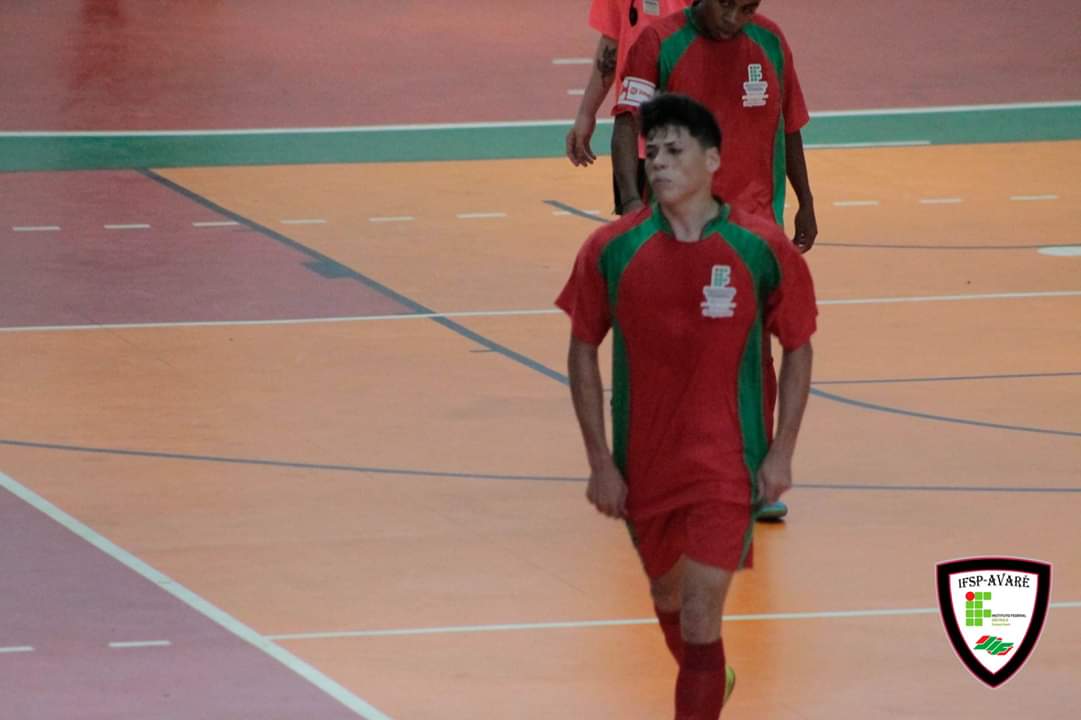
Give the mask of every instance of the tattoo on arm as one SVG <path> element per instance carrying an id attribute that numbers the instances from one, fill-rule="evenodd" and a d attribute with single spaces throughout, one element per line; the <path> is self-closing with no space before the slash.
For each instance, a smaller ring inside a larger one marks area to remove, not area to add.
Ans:
<path id="1" fill-rule="evenodd" d="M 614 79 L 617 60 L 616 48 L 608 46 L 601 49 L 599 54 L 596 59 L 596 66 L 605 85 L 609 85 Z"/>

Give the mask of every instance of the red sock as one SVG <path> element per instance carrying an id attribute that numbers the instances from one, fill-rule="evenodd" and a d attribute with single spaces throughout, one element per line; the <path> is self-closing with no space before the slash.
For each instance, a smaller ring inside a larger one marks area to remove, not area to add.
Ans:
<path id="1" fill-rule="evenodd" d="M 684 643 L 683 663 L 677 679 L 675 696 L 676 710 L 676 720 L 718 720 L 723 704 L 726 681 L 724 650 L 722 640 L 706 644 Z"/>
<path id="2" fill-rule="evenodd" d="M 655 613 L 659 621 L 660 626 L 665 638 L 666 644 L 671 653 L 678 664 L 682 664 L 684 644 L 681 633 L 680 621 L 681 611 L 666 612 L 659 609 L 655 606 Z"/>

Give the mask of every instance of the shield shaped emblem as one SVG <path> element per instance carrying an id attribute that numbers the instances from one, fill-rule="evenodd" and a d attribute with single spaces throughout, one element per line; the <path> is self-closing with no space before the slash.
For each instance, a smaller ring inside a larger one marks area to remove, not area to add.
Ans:
<path id="1" fill-rule="evenodd" d="M 939 563 L 936 568 L 937 590 L 940 612 L 949 640 L 962 663 L 980 680 L 992 688 L 1000 687 L 1021 668 L 1034 650 L 1042 630 L 1048 609 L 1051 589 L 1051 565 L 1044 562 L 1018 558 L 985 557 L 961 559 Z"/>

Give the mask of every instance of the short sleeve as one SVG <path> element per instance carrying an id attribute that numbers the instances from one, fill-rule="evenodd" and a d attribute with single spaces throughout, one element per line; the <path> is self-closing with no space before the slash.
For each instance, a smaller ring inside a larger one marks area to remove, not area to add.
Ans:
<path id="1" fill-rule="evenodd" d="M 782 36 L 782 43 L 784 55 L 784 74 L 783 85 L 784 91 L 783 106 L 785 133 L 793 133 L 803 128 L 809 122 L 810 118 L 795 66 L 793 55 L 786 39 Z"/>
<path id="2" fill-rule="evenodd" d="M 607 286 L 600 267 L 600 256 L 604 246 L 604 238 L 598 231 L 591 235 L 579 250 L 570 277 L 554 303 L 570 317 L 572 334 L 580 341 L 593 345 L 600 345 L 611 326 Z"/>
<path id="3" fill-rule="evenodd" d="M 784 237 L 783 242 L 771 243 L 780 268 L 780 283 L 767 300 L 765 322 L 767 330 L 778 339 L 785 350 L 794 350 L 809 342 L 817 327 L 817 304 L 810 270 L 804 258 L 788 239 Z"/>
<path id="4" fill-rule="evenodd" d="M 641 105 L 653 98 L 656 93 L 659 76 L 660 36 L 653 26 L 645 28 L 631 47 L 621 77 L 617 99 L 612 111 L 614 116 L 630 112 L 636 112 Z"/>
<path id="5" fill-rule="evenodd" d="M 621 26 L 621 10 L 619 0 L 592 0 L 589 16 L 589 26 L 604 35 L 617 40 L 620 36 Z"/>

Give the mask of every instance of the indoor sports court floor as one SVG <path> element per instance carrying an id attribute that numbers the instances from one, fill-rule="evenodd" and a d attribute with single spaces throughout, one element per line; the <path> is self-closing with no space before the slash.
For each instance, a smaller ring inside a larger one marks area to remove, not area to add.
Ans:
<path id="1" fill-rule="evenodd" d="M 0 487 L 0 716 L 14 720 L 112 719 L 625 720 L 668 718 L 675 670 L 653 620 L 645 583 L 622 526 L 599 518 L 583 499 L 586 468 L 564 374 L 568 322 L 551 306 L 578 246 L 610 210 L 609 162 L 575 170 L 559 153 L 596 38 L 585 25 L 586 1 L 448 3 L 73 1 L 4 3 L 0 16 Z M 1023 11 L 1006 2 L 814 3 L 766 0 L 762 9 L 786 28 L 814 117 L 805 135 L 821 235 L 809 258 L 821 303 L 813 394 L 805 420 L 787 521 L 757 528 L 755 569 L 738 577 L 726 607 L 725 644 L 740 681 L 724 718 L 779 720 L 1075 718 L 1081 699 L 1081 240 L 1081 85 L 1077 3 L 1048 0 Z M 1052 606 L 1039 647 L 1015 679 L 993 692 L 967 673 L 949 645 L 936 609 L 934 567 L 938 561 L 987 553 L 1029 557 L 1054 563 Z"/>

